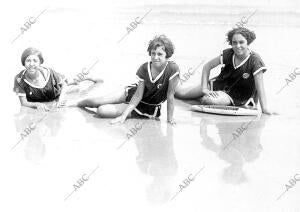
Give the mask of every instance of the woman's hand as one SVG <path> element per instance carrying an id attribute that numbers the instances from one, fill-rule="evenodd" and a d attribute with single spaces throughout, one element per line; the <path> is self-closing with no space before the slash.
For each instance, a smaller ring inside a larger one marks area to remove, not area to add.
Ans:
<path id="1" fill-rule="evenodd" d="M 84 80 L 88 80 L 93 82 L 96 83 L 102 83 L 105 81 L 99 78 L 86 77 L 85 79 L 84 77 Z"/>
<path id="2" fill-rule="evenodd" d="M 215 91 L 210 91 L 208 95 L 213 98 L 218 98 L 219 97 L 219 93 Z"/>
<path id="3" fill-rule="evenodd" d="M 203 96 L 206 95 L 208 95 L 210 91 L 211 90 L 204 88 L 206 89 L 202 89 Z"/>
<path id="4" fill-rule="evenodd" d="M 71 84 L 78 85 L 80 85 L 78 84 L 84 81 L 90 81 L 94 83 L 102 83 L 105 81 L 99 78 L 85 77 L 84 75 L 84 77 L 76 79 L 75 78 Z"/>
<path id="5" fill-rule="evenodd" d="M 203 89 L 202 92 L 203 94 L 213 98 L 218 98 L 219 96 L 218 92 L 209 90 L 210 89 Z"/>
<path id="6" fill-rule="evenodd" d="M 67 100 L 61 100 L 63 101 L 58 101 L 56 105 L 57 108 L 63 108 L 69 106 L 67 104 Z"/>
<path id="7" fill-rule="evenodd" d="M 79 85 L 80 82 L 84 81 L 84 77 L 83 79 L 77 78 L 79 79 L 74 79 L 73 82 L 70 83 L 70 85 Z"/>
<path id="8" fill-rule="evenodd" d="M 111 121 L 110 124 L 117 124 L 118 123 L 123 124 L 125 122 L 126 118 L 126 116 L 122 115 L 120 116 L 119 116 Z"/>
<path id="9" fill-rule="evenodd" d="M 40 103 L 37 105 L 37 110 L 43 112 L 50 111 L 50 109 L 46 104 Z"/>
<path id="10" fill-rule="evenodd" d="M 279 113 L 275 111 L 270 110 L 267 108 L 265 109 L 263 109 L 262 112 L 263 113 L 267 115 L 278 115 Z"/>
<path id="11" fill-rule="evenodd" d="M 174 119 L 171 119 L 166 122 L 174 126 L 175 124 L 176 126 L 176 123 Z"/>

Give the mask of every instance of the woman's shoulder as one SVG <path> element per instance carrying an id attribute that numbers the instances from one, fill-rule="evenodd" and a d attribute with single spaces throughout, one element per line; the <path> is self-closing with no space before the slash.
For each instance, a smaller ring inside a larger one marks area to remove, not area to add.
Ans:
<path id="1" fill-rule="evenodd" d="M 23 70 L 21 71 L 16 75 L 15 74 L 14 80 L 19 82 L 17 83 L 21 83 L 20 82 L 24 77 L 25 71 L 27 70 Z"/>
<path id="2" fill-rule="evenodd" d="M 14 76 L 17 77 L 21 76 L 25 74 L 26 69 L 23 69 L 23 70 L 19 72 L 19 73 Z"/>
<path id="3" fill-rule="evenodd" d="M 251 57 L 255 59 L 259 59 L 262 60 L 260 55 L 256 52 L 251 50 Z"/>
<path id="4" fill-rule="evenodd" d="M 222 51 L 223 55 L 227 55 L 234 54 L 234 52 L 232 48 L 229 48 L 225 49 Z"/>
<path id="5" fill-rule="evenodd" d="M 251 54 L 249 59 L 249 63 L 252 64 L 263 64 L 264 66 L 264 63 L 260 55 L 257 53 L 253 51 L 251 51 Z"/>
<path id="6" fill-rule="evenodd" d="M 40 70 L 45 74 L 52 74 L 56 72 L 52 69 L 53 68 L 43 66 L 42 65 Z"/>
<path id="7" fill-rule="evenodd" d="M 147 70 L 148 64 L 151 62 L 144 62 L 144 63 L 140 65 L 139 69 L 143 69 Z"/>
<path id="8" fill-rule="evenodd" d="M 220 59 L 222 64 L 226 64 L 224 65 L 231 64 L 232 62 L 232 58 L 234 54 L 234 52 L 232 48 L 226 48 L 228 49 L 224 49 L 221 53 L 221 56 L 220 54 L 221 59 Z"/>
<path id="9" fill-rule="evenodd" d="M 179 67 L 174 61 L 169 61 L 168 64 L 169 68 L 172 69 L 177 69 L 175 70 L 179 69 Z"/>
<path id="10" fill-rule="evenodd" d="M 51 68 L 49 67 L 45 67 L 43 66 L 41 71 L 42 71 L 45 77 L 47 78 L 48 76 L 52 78 L 58 78 L 56 77 L 60 78 L 64 78 L 66 77 L 62 74 L 58 72 L 57 72 Z"/>
<path id="11" fill-rule="evenodd" d="M 168 61 L 168 64 L 165 70 L 165 74 L 166 73 L 168 77 L 171 77 L 179 73 L 180 72 L 179 69 L 178 65 L 173 61 Z"/>

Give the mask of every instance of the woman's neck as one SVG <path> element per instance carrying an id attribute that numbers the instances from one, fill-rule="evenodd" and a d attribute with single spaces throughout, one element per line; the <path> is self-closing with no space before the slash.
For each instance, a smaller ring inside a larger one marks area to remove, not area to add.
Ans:
<path id="1" fill-rule="evenodd" d="M 154 71 L 160 72 L 164 69 L 167 63 L 167 61 L 164 63 L 159 67 L 157 67 L 153 66 L 153 62 L 151 65 L 151 69 L 156 70 Z"/>
<path id="2" fill-rule="evenodd" d="M 249 48 L 244 54 L 240 55 L 235 54 L 235 57 L 240 60 L 243 60 L 249 56 L 251 52 L 250 52 Z"/>
<path id="3" fill-rule="evenodd" d="M 38 70 L 35 71 L 35 72 L 31 74 L 30 72 L 30 75 L 27 71 L 26 73 L 26 77 L 33 81 L 34 80 L 36 80 L 39 76 L 40 74 Z"/>

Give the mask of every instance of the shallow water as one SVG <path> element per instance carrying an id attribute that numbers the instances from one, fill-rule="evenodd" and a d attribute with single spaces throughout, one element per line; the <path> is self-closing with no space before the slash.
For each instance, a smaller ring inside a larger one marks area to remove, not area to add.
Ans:
<path id="1" fill-rule="evenodd" d="M 4 121 L 2 147 L 4 194 L 5 200 L 2 206 L 12 211 L 28 210 L 36 211 L 229 211 L 300 211 L 299 197 L 300 191 L 299 181 L 278 200 L 277 199 L 285 190 L 289 180 L 300 173 L 299 136 L 300 116 L 299 75 L 277 95 L 277 93 L 286 83 L 285 79 L 299 64 L 299 17 L 297 4 L 290 0 L 287 4 L 277 4 L 269 9 L 266 1 L 258 7 L 258 12 L 249 21 L 249 25 L 258 35 L 251 48 L 260 54 L 269 69 L 264 76 L 269 105 L 281 112 L 279 116 L 243 117 L 222 116 L 189 111 L 191 102 L 175 100 L 175 113 L 176 126 L 172 127 L 166 124 L 166 104 L 162 108 L 162 116 L 160 121 L 152 120 L 130 119 L 123 125 L 110 126 L 109 119 L 96 118 L 93 110 L 85 110 L 77 108 L 64 108 L 44 114 L 28 108 L 20 108 L 18 100 L 12 93 L 12 80 L 2 83 L 8 87 L 5 100 L 13 103 L 3 110 Z M 9 68 L 17 71 L 6 73 L 12 78 L 22 67 L 14 64 L 19 63 L 19 56 L 24 48 L 31 45 L 41 48 L 46 58 L 45 66 L 49 66 L 71 78 L 78 74 L 85 67 L 90 67 L 96 60 L 100 61 L 90 73 L 105 80 L 105 86 L 96 88 L 91 95 L 99 95 L 114 89 L 121 89 L 125 85 L 135 80 L 135 73 L 140 64 L 149 59 L 146 50 L 148 41 L 156 34 L 164 33 L 171 38 L 177 48 L 172 59 L 180 66 L 181 74 L 198 65 L 202 59 L 206 61 L 219 54 L 220 50 L 227 47 L 224 43 L 225 34 L 242 16 L 251 14 L 257 6 L 241 4 L 236 6 L 222 5 L 216 7 L 197 5 L 188 6 L 176 5 L 109 7 L 106 12 L 101 13 L 87 5 L 70 7 L 57 3 L 40 20 L 31 31 L 19 38 L 9 51 Z M 135 17 L 144 15 L 149 9 L 153 9 L 139 26 L 118 44 L 118 40 L 126 33 L 126 27 Z M 27 127 L 41 119 L 29 135 L 11 151 L 12 147 L 20 140 L 20 134 Z M 201 68 L 187 83 L 191 83 L 201 79 Z M 89 175 L 89 179 L 81 185 L 76 182 L 81 178 Z M 238 129 L 248 124 L 247 129 L 239 133 Z M 39 9 L 27 12 L 33 14 L 38 13 Z M 72 193 L 76 184 L 77 190 Z M 105 11 L 104 7 L 98 11 Z"/>

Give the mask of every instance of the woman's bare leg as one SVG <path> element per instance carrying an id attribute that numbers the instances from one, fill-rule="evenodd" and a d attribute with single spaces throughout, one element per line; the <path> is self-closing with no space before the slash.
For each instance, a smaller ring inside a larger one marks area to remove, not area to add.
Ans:
<path id="1" fill-rule="evenodd" d="M 182 83 L 181 83 L 181 82 L 177 85 L 175 93 L 175 97 L 179 99 L 195 99 L 199 98 L 204 95 L 201 91 L 201 84 Z"/>
<path id="2" fill-rule="evenodd" d="M 125 111 L 128 106 L 128 104 L 104 104 L 106 105 L 99 106 L 97 110 L 97 114 L 102 118 L 114 118 L 120 116 Z M 131 116 L 130 114 L 126 117 L 129 118 Z"/>
<path id="3" fill-rule="evenodd" d="M 121 90 L 117 91 L 107 94 L 102 95 L 104 96 L 96 97 L 89 97 L 82 99 L 76 103 L 75 102 L 74 106 L 83 107 L 87 107 L 96 108 L 102 105 L 109 104 L 114 104 L 125 103 L 126 100 L 125 91 L 124 89 L 119 89 Z"/>
<path id="4" fill-rule="evenodd" d="M 222 91 L 213 91 L 217 93 L 217 97 L 213 97 L 209 95 L 205 95 L 201 98 L 200 99 L 200 103 L 206 105 L 224 105 L 226 106 L 231 105 L 231 100 L 230 96 L 226 93 Z"/>

